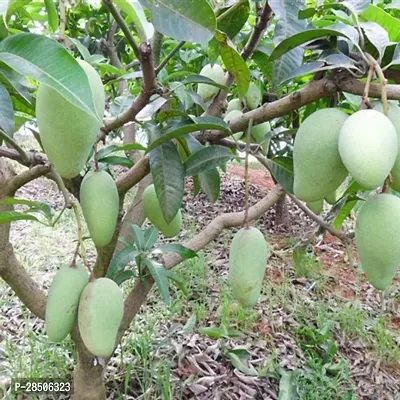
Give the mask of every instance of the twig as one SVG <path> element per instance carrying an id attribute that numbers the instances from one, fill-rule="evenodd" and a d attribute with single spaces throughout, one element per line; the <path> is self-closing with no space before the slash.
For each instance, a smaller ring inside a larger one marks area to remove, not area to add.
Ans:
<path id="1" fill-rule="evenodd" d="M 104 4 L 112 15 L 120 28 L 123 32 L 134 53 L 139 60 L 140 58 L 140 53 L 139 48 L 129 28 L 120 14 L 114 5 L 111 0 L 102 0 Z"/>
<path id="2" fill-rule="evenodd" d="M 249 178 L 248 174 L 249 170 L 248 161 L 250 150 L 250 146 L 251 132 L 253 120 L 251 119 L 250 118 L 247 133 L 246 141 L 245 166 L 244 176 L 245 182 L 245 201 L 244 224 L 247 230 L 249 227 L 249 220 L 248 216 L 249 202 Z"/>
<path id="3" fill-rule="evenodd" d="M 375 69 L 374 65 L 371 64 L 369 67 L 367 78 L 365 85 L 364 94 L 363 92 L 362 100 L 361 104 L 365 104 L 368 105 L 369 103 L 368 99 L 369 95 L 369 90 L 372 79 Z"/>
<path id="4" fill-rule="evenodd" d="M 313 212 L 294 196 L 292 194 L 288 193 L 287 192 L 288 195 L 295 204 L 306 214 L 312 219 L 329 232 L 334 236 L 338 237 L 343 243 L 350 243 L 351 241 L 348 235 L 344 232 L 340 230 L 334 229 L 331 225 L 327 223 L 317 215 Z"/>
<path id="5" fill-rule="evenodd" d="M 63 42 L 64 44 L 65 40 L 66 18 L 66 11 L 65 4 L 65 0 L 59 0 L 59 13 L 60 17 L 59 24 L 59 40 Z"/>
<path id="6" fill-rule="evenodd" d="M 152 40 L 153 61 L 155 67 L 157 67 L 160 63 L 160 59 L 162 44 L 164 35 L 161 33 L 157 31 L 155 31 Z"/>
<path id="7" fill-rule="evenodd" d="M 370 63 L 374 68 L 376 71 L 380 81 L 381 91 L 381 99 L 382 101 L 384 114 L 387 115 L 388 113 L 388 104 L 387 91 L 386 87 L 387 85 L 387 81 L 382 70 L 382 69 L 379 64 L 370 54 L 366 53 L 365 54 L 365 55 Z"/>
<path id="8" fill-rule="evenodd" d="M 166 65 L 171 59 L 183 46 L 186 42 L 184 41 L 182 41 L 178 43 L 164 59 L 157 67 L 155 70 L 155 75 L 159 75 L 158 74 Z"/>
<path id="9" fill-rule="evenodd" d="M 28 156 L 22 147 L 12 138 L 7 135 L 4 131 L 0 129 L 0 138 L 1 138 L 10 145 L 19 153 L 21 160 L 21 162 L 25 165 L 29 165 L 29 158 Z"/>
<path id="10" fill-rule="evenodd" d="M 51 168 L 53 177 L 60 191 L 61 191 L 64 198 L 65 206 L 65 208 L 71 208 L 72 206 L 72 201 L 69 193 L 65 186 L 64 182 L 62 178 L 59 173 L 55 170 L 53 166 Z"/>

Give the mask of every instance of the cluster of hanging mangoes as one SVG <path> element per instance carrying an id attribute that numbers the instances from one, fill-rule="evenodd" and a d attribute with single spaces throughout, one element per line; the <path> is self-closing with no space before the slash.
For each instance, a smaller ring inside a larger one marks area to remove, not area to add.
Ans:
<path id="1" fill-rule="evenodd" d="M 315 211 L 321 210 L 324 199 L 331 203 L 336 201 L 335 192 L 349 174 L 365 189 L 375 189 L 382 186 L 391 173 L 390 186 L 396 191 L 400 191 L 400 158 L 399 154 L 400 138 L 400 109 L 395 103 L 389 103 L 387 115 L 384 115 L 382 102 L 374 101 L 371 109 L 361 110 L 349 116 L 339 109 L 329 108 L 319 110 L 306 118 L 298 130 L 295 140 L 293 153 L 294 169 L 294 193 L 298 199 L 305 201 Z M 400 199 L 396 194 L 381 193 L 373 195 L 366 200 L 357 216 L 355 234 L 355 241 L 361 264 L 370 283 L 379 290 L 384 290 L 390 285 L 400 263 Z"/>

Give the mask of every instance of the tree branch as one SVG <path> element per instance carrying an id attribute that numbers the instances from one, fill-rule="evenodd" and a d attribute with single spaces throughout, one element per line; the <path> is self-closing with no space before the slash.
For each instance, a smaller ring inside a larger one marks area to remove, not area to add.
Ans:
<path id="1" fill-rule="evenodd" d="M 132 48 L 134 52 L 134 53 L 138 59 L 140 58 L 139 49 L 137 44 L 129 28 L 120 14 L 114 5 L 111 0 L 103 0 L 103 2 L 106 7 L 112 15 L 120 28 L 123 32 L 128 42 Z"/>
<path id="2" fill-rule="evenodd" d="M 197 235 L 189 241 L 184 243 L 184 246 L 196 251 L 203 249 L 208 244 L 212 241 L 217 238 L 220 233 L 226 228 L 242 226 L 244 219 L 244 211 L 239 212 L 222 214 L 212 220 L 209 225 Z M 140 308 L 151 288 L 153 283 L 152 278 L 146 278 L 141 281 L 137 281 L 133 289 L 125 300 L 124 311 L 124 317 L 119 330 L 117 343 L 121 339 L 125 331 L 129 326 L 132 320 Z M 273 188 L 271 192 L 248 210 L 248 217 L 250 221 L 260 217 L 277 202 L 280 197 L 285 191 L 278 185 Z M 182 261 L 181 257 L 174 253 L 169 253 L 164 258 L 164 264 L 167 269 L 171 269 Z"/>
<path id="3" fill-rule="evenodd" d="M 11 146 L 19 153 L 21 161 L 25 164 L 25 165 L 29 163 L 29 158 L 27 154 L 24 150 L 14 139 L 10 137 L 4 132 L 0 129 L 0 138 L 1 138 Z"/>
<path id="4" fill-rule="evenodd" d="M 120 194 L 123 194 L 144 178 L 150 171 L 150 165 L 148 157 L 144 157 L 139 161 L 130 169 L 116 180 L 117 187 Z"/>
<path id="5" fill-rule="evenodd" d="M 6 190 L 9 196 L 14 196 L 15 192 L 20 188 L 31 181 L 34 180 L 51 172 L 51 165 L 37 165 L 27 170 L 22 172 L 14 177 L 15 178 L 10 179 L 6 186 Z"/>
<path id="6" fill-rule="evenodd" d="M 350 236 L 344 232 L 340 230 L 336 229 L 326 222 L 307 207 L 303 203 L 290 193 L 286 193 L 296 205 L 307 215 L 334 236 L 338 237 L 343 243 L 348 244 L 351 242 Z"/>
<path id="7" fill-rule="evenodd" d="M 154 66 L 156 67 L 160 64 L 160 60 L 162 44 L 164 35 L 161 33 L 155 30 L 154 35 L 152 41 L 153 61 Z"/>
<path id="8" fill-rule="evenodd" d="M 258 17 L 258 20 L 253 30 L 251 35 L 242 52 L 242 57 L 246 61 L 253 52 L 257 46 L 262 36 L 266 29 L 269 22 L 273 15 L 273 11 L 268 3 L 268 0 L 266 0 L 264 7 Z"/>

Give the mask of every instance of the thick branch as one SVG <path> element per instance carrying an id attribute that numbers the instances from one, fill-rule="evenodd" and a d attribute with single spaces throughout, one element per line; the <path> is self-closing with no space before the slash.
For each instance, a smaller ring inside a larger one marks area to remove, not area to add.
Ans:
<path id="1" fill-rule="evenodd" d="M 130 169 L 125 173 L 119 177 L 116 182 L 119 193 L 124 193 L 134 186 L 136 184 L 142 180 L 150 171 L 150 165 L 148 157 L 144 157 L 139 161 Z"/>
<path id="2" fill-rule="evenodd" d="M 13 196 L 17 190 L 29 182 L 47 174 L 51 171 L 51 165 L 37 165 L 25 171 L 24 171 L 17 175 L 12 179 L 8 182 L 6 190 L 9 196 Z"/>
<path id="3" fill-rule="evenodd" d="M 189 241 L 184 243 L 184 246 L 196 251 L 198 251 L 202 249 L 219 235 L 224 229 L 232 227 L 238 227 L 242 225 L 244 220 L 244 211 L 240 212 L 222 214 L 217 217 L 201 232 Z M 125 300 L 124 317 L 119 330 L 118 338 L 120 339 L 125 331 L 129 326 L 132 320 L 140 308 L 152 286 L 153 282 L 151 278 L 146 279 L 138 282 Z M 277 184 L 270 193 L 253 206 L 249 208 L 248 213 L 249 220 L 253 220 L 260 217 L 277 202 L 280 197 L 285 191 Z M 164 258 L 165 267 L 171 269 L 182 261 L 181 257 L 174 253 L 169 253 Z"/>

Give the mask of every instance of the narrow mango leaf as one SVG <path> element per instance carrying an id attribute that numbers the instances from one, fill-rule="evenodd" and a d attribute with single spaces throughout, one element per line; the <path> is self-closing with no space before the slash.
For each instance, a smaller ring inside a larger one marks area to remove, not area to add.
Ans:
<path id="1" fill-rule="evenodd" d="M 85 61 L 86 59 L 86 61 L 90 59 L 91 55 L 87 47 L 80 42 L 79 40 L 74 38 L 68 37 L 68 40 L 72 41 L 82 56 Z"/>
<path id="2" fill-rule="evenodd" d="M 247 365 L 234 353 L 228 351 L 227 354 L 233 366 L 238 370 L 244 374 L 250 376 L 258 376 L 258 372 L 257 371 L 251 364 Z"/>
<path id="3" fill-rule="evenodd" d="M 293 400 L 297 399 L 296 390 L 295 379 L 295 375 L 293 371 L 286 371 L 282 370 L 279 385 L 279 395 L 278 400 Z"/>
<path id="4" fill-rule="evenodd" d="M 154 29 L 153 24 L 149 23 L 146 18 L 145 14 L 141 5 L 138 0 L 115 0 L 115 3 L 124 11 L 135 26 L 140 37 L 142 42 L 147 42 L 152 39 L 154 33 Z"/>
<path id="5" fill-rule="evenodd" d="M 171 141 L 167 141 L 149 152 L 150 166 L 154 184 L 159 202 L 165 219 L 167 223 L 171 222 L 177 213 L 180 207 L 184 192 L 184 186 L 185 170 L 180 158 L 179 154 L 175 146 Z M 148 124 L 146 128 L 150 137 L 159 137 L 160 135 L 158 127 L 152 127 Z"/>
<path id="6" fill-rule="evenodd" d="M 8 92 L 4 86 L 0 84 L 0 128 L 8 137 L 13 137 L 14 131 L 14 114 L 11 97 Z M 0 144 L 1 146 L 2 140 L 0 137 Z"/>
<path id="7" fill-rule="evenodd" d="M 166 306 L 170 306 L 170 300 L 169 285 L 167 277 L 165 268 L 160 264 L 152 260 L 146 258 L 143 260 L 146 267 L 150 273 L 154 280 L 157 286 L 159 292 Z"/>
<path id="8" fill-rule="evenodd" d="M 140 227 L 135 224 L 131 224 L 133 225 L 130 225 L 131 231 L 132 236 L 135 244 L 136 244 L 137 249 L 144 251 L 145 243 L 144 234 Z"/>
<path id="9" fill-rule="evenodd" d="M 159 233 L 157 229 L 155 227 L 151 227 L 147 229 L 146 229 L 144 233 L 144 249 L 145 251 L 149 251 L 154 245 L 157 242 Z"/>
<path id="10" fill-rule="evenodd" d="M 8 197 L 1 202 L 1 204 L 8 205 L 24 205 L 29 207 L 29 209 L 25 212 L 39 212 L 43 214 L 46 218 L 46 219 L 51 220 L 53 215 L 52 209 L 51 208 L 49 204 L 41 202 L 34 201 L 23 199 Z"/>
<path id="11" fill-rule="evenodd" d="M 35 216 L 14 211 L 3 211 L 5 212 L 0 212 L 0 224 L 7 223 L 14 221 L 21 220 L 31 220 L 35 221 L 40 222 Z"/>
<path id="12" fill-rule="evenodd" d="M 226 148 L 222 146 L 214 145 L 212 146 L 207 146 L 194 153 L 186 160 L 184 164 L 186 168 L 186 176 L 194 176 L 214 168 L 226 162 L 235 156 Z"/>
<path id="13" fill-rule="evenodd" d="M 188 292 L 185 283 L 184 279 L 171 270 L 167 269 L 165 269 L 165 273 L 167 277 L 168 280 L 172 282 L 182 291 L 185 296 L 187 296 Z"/>
<path id="14" fill-rule="evenodd" d="M 189 133 L 198 131 L 207 130 L 219 130 L 229 132 L 229 128 L 227 123 L 220 118 L 208 116 L 204 117 L 192 117 L 191 119 L 180 122 L 174 126 L 164 133 L 161 137 L 157 139 L 149 145 L 146 152 L 148 152 L 152 150 L 161 144 L 173 139 Z"/>
<path id="15" fill-rule="evenodd" d="M 55 4 L 53 0 L 44 0 L 46 10 L 50 29 L 51 32 L 56 32 L 58 28 L 59 24 L 59 20 L 57 10 Z"/>
<path id="16" fill-rule="evenodd" d="M 359 201 L 360 200 L 351 200 L 347 202 L 346 202 L 339 212 L 338 213 L 333 223 L 333 226 L 338 229 L 341 227 L 344 221 L 351 212 L 352 210 L 356 205 Z"/>
<path id="17" fill-rule="evenodd" d="M 177 243 L 167 243 L 156 248 L 159 250 L 163 252 L 163 253 L 172 252 L 176 253 L 184 259 L 189 259 L 195 257 L 197 257 L 197 253 L 194 251 L 184 246 Z"/>
<path id="18" fill-rule="evenodd" d="M 246 94 L 249 86 L 250 80 L 250 71 L 246 63 L 240 54 L 238 53 L 230 39 L 223 32 L 217 31 L 215 37 L 218 41 L 220 45 L 220 54 L 224 64 L 227 70 L 232 73 L 235 78 L 236 83 L 238 88 L 238 94 L 242 99 Z"/>
<path id="19" fill-rule="evenodd" d="M 115 276 L 119 274 L 130 262 L 134 261 L 135 257 L 141 253 L 133 246 L 129 245 L 117 253 L 113 258 L 108 268 L 106 276 L 111 279 Z"/>
<path id="20" fill-rule="evenodd" d="M 135 276 L 135 275 L 134 271 L 130 270 L 125 270 L 116 275 L 112 278 L 117 284 L 117 285 L 121 285 L 124 282 Z"/>
<path id="21" fill-rule="evenodd" d="M 0 71 L 0 82 L 4 84 L 10 94 L 10 95 L 17 96 L 21 102 L 25 102 L 28 107 L 32 100 L 32 96 L 27 88 L 23 83 L 24 83 L 25 78 L 11 69 L 8 72 L 5 68 Z"/>
<path id="22" fill-rule="evenodd" d="M 231 40 L 241 31 L 243 27 L 246 23 L 248 19 L 250 11 L 250 7 L 249 0 L 238 0 L 229 8 L 222 8 L 221 12 L 217 19 L 217 29 L 221 31 L 226 33 Z"/>
<path id="23" fill-rule="evenodd" d="M 197 84 L 202 83 L 217 87 L 223 90 L 229 90 L 227 86 L 220 84 L 209 78 L 202 75 L 191 75 L 185 79 L 185 80 L 181 82 L 185 85 L 188 84 Z"/>
<path id="24" fill-rule="evenodd" d="M 168 110 L 163 110 L 159 112 L 156 116 L 156 118 L 157 122 L 161 123 L 171 119 L 179 118 L 180 117 L 186 119 L 190 119 L 190 115 L 187 113 L 181 110 L 175 109 L 166 109 Z"/>
<path id="25" fill-rule="evenodd" d="M 197 43 L 205 44 L 213 37 L 216 27 L 216 20 L 214 12 L 212 8 L 207 0 L 185 0 L 185 3 L 180 0 L 139 0 L 142 5 L 150 11 L 153 23 L 156 30 L 174 39 Z"/>
<path id="26" fill-rule="evenodd" d="M 60 44 L 46 36 L 29 33 L 19 33 L 21 34 L 12 35 L 0 42 L 0 60 L 12 68 L 19 73 L 33 78 L 51 87 L 61 94 L 65 99 L 88 114 L 100 120 L 102 116 L 97 116 L 97 112 L 94 104 L 88 79 L 85 72 L 79 64 L 67 50 Z"/>
<path id="27" fill-rule="evenodd" d="M 108 164 L 113 165 L 120 165 L 129 168 L 130 168 L 135 164 L 129 158 L 120 156 L 107 156 L 109 157 L 104 157 L 100 159 L 98 159 L 99 162 Z"/>
<path id="28" fill-rule="evenodd" d="M 293 193 L 293 178 L 294 180 L 293 171 L 293 159 L 290 157 L 279 156 L 267 161 L 271 173 L 277 182 L 289 193 Z"/>

